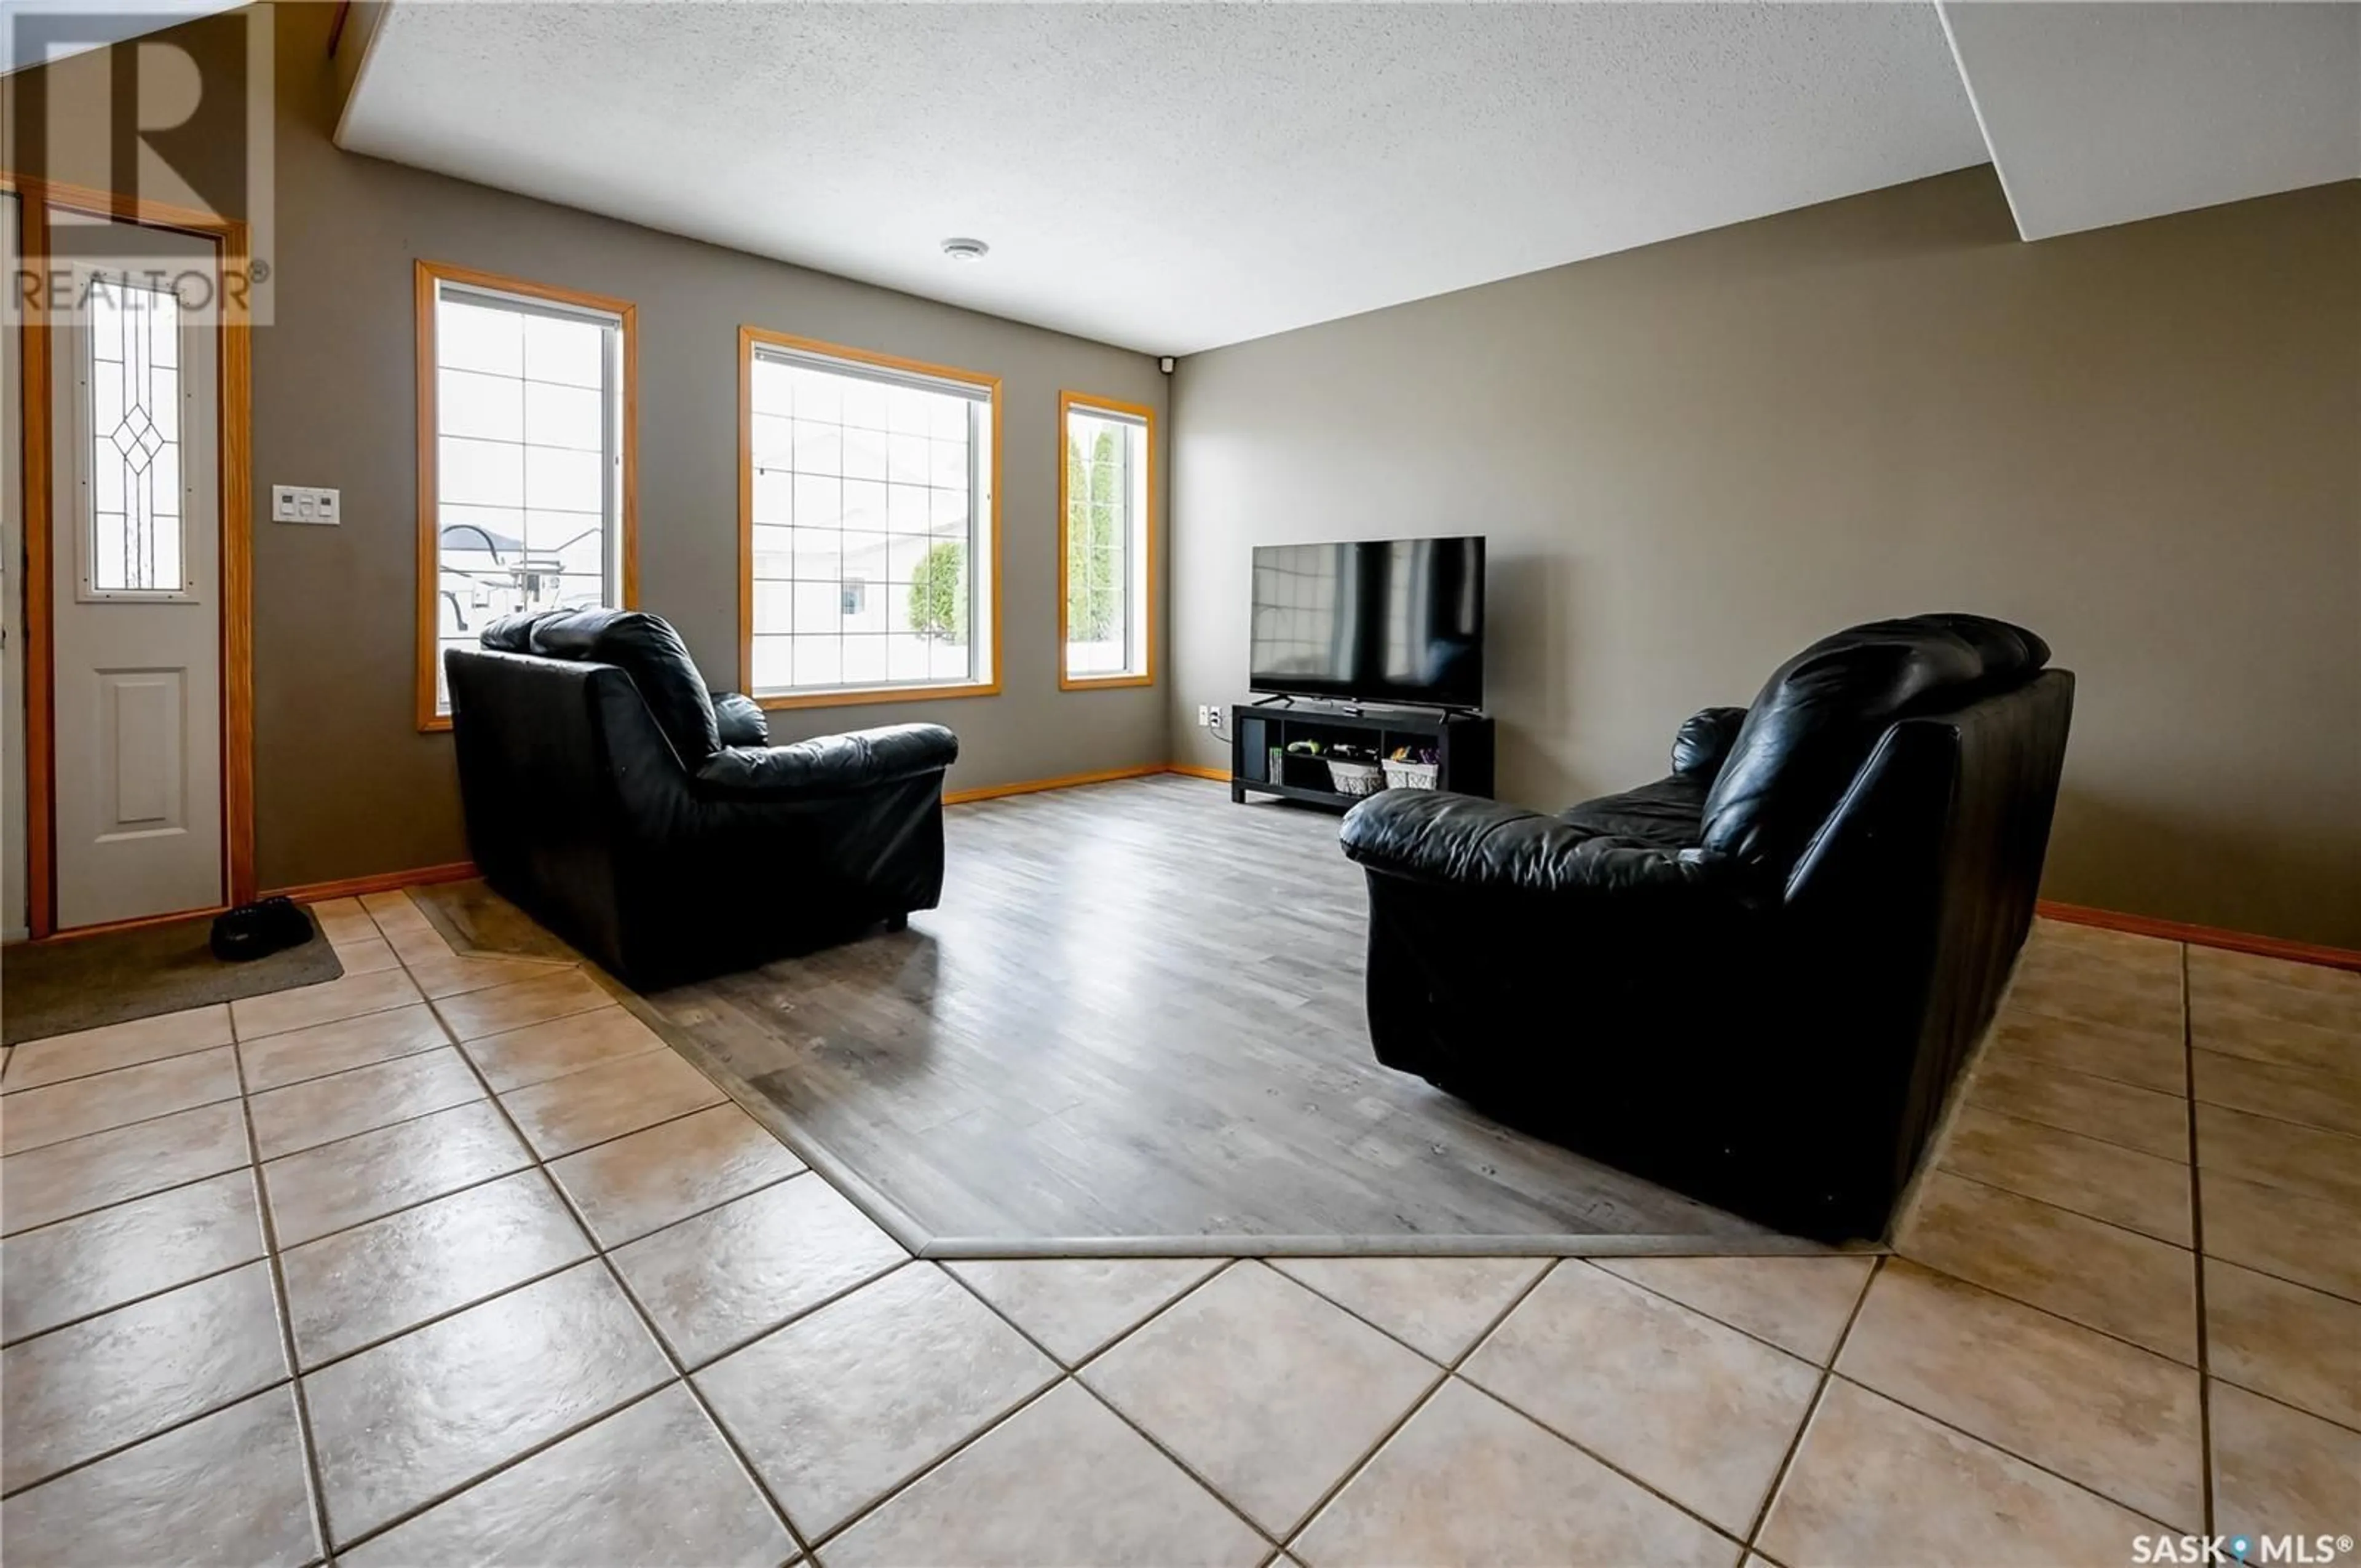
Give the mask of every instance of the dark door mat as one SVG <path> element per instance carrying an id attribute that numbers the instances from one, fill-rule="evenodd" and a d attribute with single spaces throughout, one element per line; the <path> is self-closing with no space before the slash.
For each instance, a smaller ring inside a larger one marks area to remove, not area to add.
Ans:
<path id="1" fill-rule="evenodd" d="M 456 952 L 577 961 L 581 956 L 478 877 L 467 880 L 414 886 L 407 890 L 409 896 Z"/>
<path id="2" fill-rule="evenodd" d="M 85 937 L 12 945 L 0 953 L 0 1043 L 12 1045 L 334 980 L 343 975 L 341 963 L 313 921 L 311 940 L 258 959 L 232 965 L 213 958 L 208 947 L 212 916 L 198 917 Z"/>

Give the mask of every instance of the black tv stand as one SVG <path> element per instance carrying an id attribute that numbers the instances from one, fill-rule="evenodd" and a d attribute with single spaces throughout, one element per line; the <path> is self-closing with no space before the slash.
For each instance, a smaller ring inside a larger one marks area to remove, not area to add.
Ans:
<path id="1" fill-rule="evenodd" d="M 1494 791 L 1494 720 L 1479 713 L 1439 709 L 1382 708 L 1360 705 L 1309 706 L 1290 698 L 1279 707 L 1267 700 L 1230 708 L 1232 799 L 1243 803 L 1251 793 L 1342 812 L 1359 799 L 1333 789 L 1323 757 L 1286 753 L 1289 742 L 1312 739 L 1324 745 L 1346 743 L 1375 751 L 1380 759 L 1402 745 L 1434 749 L 1440 762 L 1437 788 L 1489 798 Z M 1274 777 L 1272 750 L 1281 752 Z"/>

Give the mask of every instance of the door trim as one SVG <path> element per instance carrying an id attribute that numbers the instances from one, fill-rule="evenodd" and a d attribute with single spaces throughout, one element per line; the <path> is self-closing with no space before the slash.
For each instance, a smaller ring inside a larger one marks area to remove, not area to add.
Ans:
<path id="1" fill-rule="evenodd" d="M 251 326 L 245 304 L 224 291 L 218 360 L 220 532 L 223 844 L 228 905 L 255 897 L 251 461 Z M 50 402 L 53 364 L 42 305 L 27 303 L 20 345 L 23 514 L 26 558 L 24 647 L 27 923 L 34 938 L 56 935 L 54 689 L 51 560 L 54 515 Z M 22 260 L 47 262 L 51 209 L 192 235 L 215 242 L 222 275 L 242 272 L 251 251 L 247 223 L 167 203 L 0 170 L 0 186 L 19 197 Z"/>

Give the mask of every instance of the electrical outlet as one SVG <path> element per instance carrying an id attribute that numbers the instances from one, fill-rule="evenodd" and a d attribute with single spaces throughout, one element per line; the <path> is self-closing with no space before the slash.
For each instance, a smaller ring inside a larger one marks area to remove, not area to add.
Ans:
<path id="1" fill-rule="evenodd" d="M 272 487 L 272 521 L 281 522 L 334 525 L 340 521 L 340 493 L 337 489 L 309 487 L 277 485 Z"/>

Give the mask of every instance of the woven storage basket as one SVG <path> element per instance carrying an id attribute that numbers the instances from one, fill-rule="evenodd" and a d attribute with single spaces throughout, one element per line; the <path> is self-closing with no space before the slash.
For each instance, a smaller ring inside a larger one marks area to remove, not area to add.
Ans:
<path id="1" fill-rule="evenodd" d="M 1389 761 L 1383 762 L 1386 787 L 1432 790 L 1437 787 L 1440 764 Z"/>

